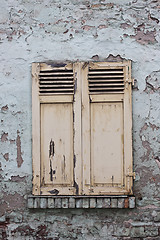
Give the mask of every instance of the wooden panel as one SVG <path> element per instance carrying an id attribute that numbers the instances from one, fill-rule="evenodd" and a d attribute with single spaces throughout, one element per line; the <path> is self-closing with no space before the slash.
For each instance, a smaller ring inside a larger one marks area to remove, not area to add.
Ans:
<path id="1" fill-rule="evenodd" d="M 105 95 L 90 95 L 90 101 L 93 102 L 118 102 L 123 101 L 124 97 L 124 94 L 109 94 Z"/>
<path id="2" fill-rule="evenodd" d="M 88 186 L 90 186 L 90 108 L 89 104 L 88 85 L 88 64 L 87 66 L 84 62 L 82 65 L 82 155 L 83 173 L 83 194 L 89 195 L 89 191 Z"/>
<path id="3" fill-rule="evenodd" d="M 133 194 L 132 190 L 133 182 L 133 168 L 132 149 L 132 100 L 131 89 L 132 85 L 131 74 L 131 62 L 129 61 L 127 66 L 124 69 L 126 77 L 125 89 L 124 98 L 124 127 L 125 125 L 124 132 L 124 155 L 125 163 L 124 167 L 125 175 L 125 187 L 129 194 Z"/>
<path id="4" fill-rule="evenodd" d="M 81 87 L 82 87 L 81 78 L 81 63 L 76 63 L 73 65 L 74 77 L 75 86 L 74 93 L 74 101 L 73 108 L 74 106 L 73 115 L 74 123 L 73 121 L 74 133 L 74 177 L 74 185 L 76 189 L 76 195 L 81 195 L 82 193 L 82 183 L 83 179 L 82 174 L 82 144 L 82 132 L 81 111 L 82 107 L 81 102 L 81 96 L 82 92 Z"/>
<path id="5" fill-rule="evenodd" d="M 104 93 L 99 91 L 94 94 L 86 91 L 87 84 L 85 82 L 86 76 L 84 68 L 82 68 L 82 82 L 84 86 L 82 89 L 82 132 L 83 140 L 82 142 L 84 170 L 84 194 L 88 195 L 113 195 L 132 194 L 131 187 L 133 185 L 132 174 L 133 171 L 132 166 L 132 141 L 131 128 L 132 124 L 131 107 L 131 69 L 129 60 L 118 63 L 89 63 L 90 74 L 89 78 L 92 74 L 101 75 L 108 72 L 112 72 L 119 74 L 119 72 L 123 72 L 124 82 L 124 89 L 123 93 Z M 102 79 L 101 82 L 103 84 Z"/>
<path id="6" fill-rule="evenodd" d="M 100 184 L 109 184 L 113 185 L 118 184 L 122 185 L 123 165 L 123 107 L 122 103 L 92 103 L 91 106 L 91 182 L 92 186 Z"/>
<path id="7" fill-rule="evenodd" d="M 126 66 L 128 65 L 128 61 L 124 61 L 122 62 L 90 62 L 89 64 L 89 68 L 92 69 L 96 70 L 97 69 L 105 68 L 112 69 L 112 68 L 117 69 L 117 70 L 123 68 L 121 67 Z"/>
<path id="8" fill-rule="evenodd" d="M 41 165 L 41 175 L 42 175 L 41 179 L 42 185 L 52 185 L 52 187 L 56 186 L 56 188 L 59 192 L 58 186 L 63 185 L 64 188 L 69 186 L 73 186 L 73 111 L 72 104 L 66 103 L 60 103 L 56 104 L 41 104 Z M 49 157 L 49 153 L 51 141 L 54 143 L 54 152 L 53 157 Z"/>
<path id="9" fill-rule="evenodd" d="M 40 193 L 40 112 L 39 93 L 39 89 L 38 80 L 39 82 L 38 76 L 40 69 L 39 64 L 37 63 L 33 63 L 32 66 L 32 159 L 33 179 L 33 186 L 32 193 L 35 195 L 39 195 Z"/>
<path id="10" fill-rule="evenodd" d="M 39 97 L 40 101 L 40 103 L 68 103 L 73 102 L 73 96 L 71 95 L 65 96 L 67 95 L 53 95 L 51 96 L 41 96 Z"/>
<path id="11" fill-rule="evenodd" d="M 72 63 L 68 63 L 58 62 L 60 63 L 56 62 L 49 62 L 47 63 L 40 63 L 41 72 L 42 71 L 46 71 L 55 70 L 55 69 L 59 70 L 63 69 L 62 70 L 66 69 L 67 70 L 71 70 L 72 68 Z"/>

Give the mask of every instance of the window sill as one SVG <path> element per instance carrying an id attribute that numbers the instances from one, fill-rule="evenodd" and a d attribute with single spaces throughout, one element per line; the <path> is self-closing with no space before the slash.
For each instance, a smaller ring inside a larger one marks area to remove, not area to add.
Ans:
<path id="1" fill-rule="evenodd" d="M 32 196 L 28 196 L 28 202 L 27 204 L 29 209 L 56 209 L 67 208 L 71 209 L 84 208 L 112 208 L 116 208 L 120 209 L 127 208 L 131 209 L 135 208 L 135 197 L 133 196 L 36 196 L 30 195 Z"/>

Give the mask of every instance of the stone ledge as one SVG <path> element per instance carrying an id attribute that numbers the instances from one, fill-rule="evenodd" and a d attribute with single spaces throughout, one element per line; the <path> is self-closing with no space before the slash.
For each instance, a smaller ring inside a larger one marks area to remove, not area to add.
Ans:
<path id="1" fill-rule="evenodd" d="M 108 197 L 104 196 L 52 196 L 35 196 L 31 195 L 33 196 L 28 196 L 28 201 L 27 205 L 29 209 L 50 209 L 54 208 L 55 209 L 68 208 L 72 209 L 79 208 L 112 208 L 116 209 L 116 208 L 120 209 L 127 208 L 131 209 L 135 208 L 135 197 L 133 196 L 112 196 Z"/>

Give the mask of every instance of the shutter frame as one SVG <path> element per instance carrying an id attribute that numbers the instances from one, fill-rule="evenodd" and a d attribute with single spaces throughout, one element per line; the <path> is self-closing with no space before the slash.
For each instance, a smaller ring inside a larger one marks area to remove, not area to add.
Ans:
<path id="1" fill-rule="evenodd" d="M 32 191 L 33 195 L 40 195 L 40 111 L 39 92 L 39 78 L 40 64 L 38 63 L 32 63 L 32 163 L 33 179 L 32 184 L 33 182 L 33 187 Z"/>

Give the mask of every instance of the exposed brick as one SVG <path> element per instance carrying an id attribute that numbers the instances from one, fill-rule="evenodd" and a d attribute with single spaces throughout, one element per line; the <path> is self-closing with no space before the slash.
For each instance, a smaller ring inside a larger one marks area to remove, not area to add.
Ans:
<path id="1" fill-rule="evenodd" d="M 106 208 L 110 208 L 111 206 L 111 199 L 109 198 L 104 198 L 103 201 L 103 207 Z"/>
<path id="2" fill-rule="evenodd" d="M 55 198 L 55 208 L 61 208 L 62 204 L 62 202 L 61 198 Z"/>
<path id="3" fill-rule="evenodd" d="M 89 198 L 83 198 L 83 208 L 89 208 Z"/>
<path id="4" fill-rule="evenodd" d="M 150 226 L 145 226 L 145 230 L 146 236 L 152 237 L 157 236 L 158 236 L 158 227 Z"/>
<path id="5" fill-rule="evenodd" d="M 118 202 L 117 198 L 111 198 L 111 208 L 117 208 L 118 206 Z"/>
<path id="6" fill-rule="evenodd" d="M 47 198 L 40 198 L 40 208 L 44 209 L 47 208 Z"/>
<path id="7" fill-rule="evenodd" d="M 68 208 L 68 198 L 62 198 L 62 208 Z"/>
<path id="8" fill-rule="evenodd" d="M 135 208 L 135 197 L 129 197 L 129 208 Z"/>
<path id="9" fill-rule="evenodd" d="M 90 198 L 90 208 L 96 208 L 96 198 Z"/>
<path id="10" fill-rule="evenodd" d="M 83 203 L 82 199 L 78 199 L 77 197 L 76 202 L 76 208 L 82 208 Z"/>
<path id="11" fill-rule="evenodd" d="M 132 227 L 130 236 L 134 238 L 137 238 L 135 237 L 140 238 L 147 236 L 146 235 L 146 234 L 144 230 L 144 227 Z"/>
<path id="12" fill-rule="evenodd" d="M 96 208 L 102 208 L 103 206 L 103 198 L 97 198 L 97 203 Z"/>
<path id="13" fill-rule="evenodd" d="M 118 208 L 124 208 L 124 204 L 125 200 L 124 198 L 119 198 L 118 201 Z"/>
<path id="14" fill-rule="evenodd" d="M 124 207 L 127 208 L 129 207 L 129 199 L 127 198 L 125 198 L 124 203 Z"/>
<path id="15" fill-rule="evenodd" d="M 32 198 L 28 198 L 28 208 L 33 208 L 34 206 L 34 199 Z"/>
<path id="16" fill-rule="evenodd" d="M 39 208 L 40 206 L 40 199 L 39 198 L 35 198 L 34 201 L 34 206 L 32 207 L 36 208 Z"/>
<path id="17" fill-rule="evenodd" d="M 70 197 L 69 200 L 69 208 L 75 208 L 75 198 Z"/>
<path id="18" fill-rule="evenodd" d="M 48 208 L 54 208 L 55 206 L 55 199 L 54 198 L 50 198 L 49 196 L 48 201 Z"/>

